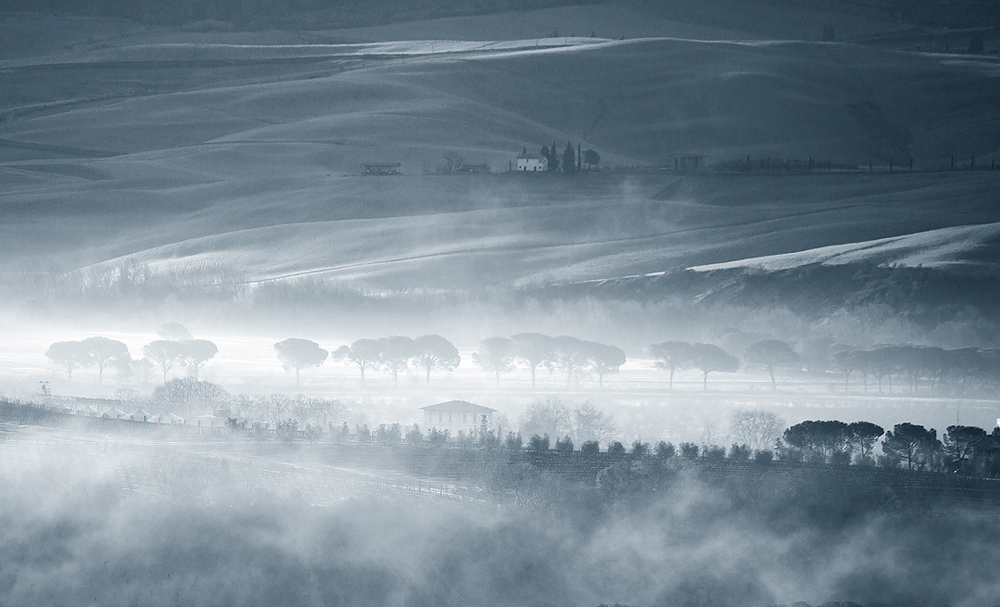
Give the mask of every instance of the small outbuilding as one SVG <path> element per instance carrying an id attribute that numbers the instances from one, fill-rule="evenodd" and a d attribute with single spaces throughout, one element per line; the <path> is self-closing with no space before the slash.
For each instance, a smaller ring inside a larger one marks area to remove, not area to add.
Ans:
<path id="1" fill-rule="evenodd" d="M 364 164 L 364 175 L 394 175 L 401 174 L 401 164 L 397 162 L 370 162 Z"/>
<path id="2" fill-rule="evenodd" d="M 671 155 L 671 161 L 673 170 L 678 171 L 697 171 L 706 167 L 708 163 L 708 157 L 704 155 L 692 154 Z"/>
<path id="3" fill-rule="evenodd" d="M 486 163 L 471 164 L 463 163 L 456 166 L 456 171 L 462 173 L 490 173 L 489 165 Z"/>
<path id="4" fill-rule="evenodd" d="M 454 433 L 460 430 L 475 431 L 483 426 L 491 424 L 496 410 L 458 399 L 427 406 L 420 408 L 424 413 L 424 425 L 428 428 L 436 428 L 440 430 L 448 430 Z"/>

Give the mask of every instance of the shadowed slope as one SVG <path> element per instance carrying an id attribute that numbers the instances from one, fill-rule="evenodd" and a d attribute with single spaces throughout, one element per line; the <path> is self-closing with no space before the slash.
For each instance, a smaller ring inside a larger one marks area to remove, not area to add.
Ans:
<path id="1" fill-rule="evenodd" d="M 521 148 L 571 140 L 599 150 L 605 165 L 665 165 L 672 153 L 705 153 L 717 160 L 746 156 L 916 159 L 918 166 L 937 166 L 952 154 L 991 153 L 1000 129 L 994 110 L 1000 100 L 992 60 L 958 63 L 952 58 L 895 53 L 831 44 L 716 42 L 664 39 L 612 42 L 552 39 L 553 48 L 432 42 L 353 46 L 273 46 L 191 45 L 103 49 L 77 58 L 74 70 L 99 81 L 135 62 L 151 74 L 167 73 L 177 91 L 96 101 L 20 114 L 0 128 L 0 150 L 32 156 L 3 163 L 3 257 L 9 259 L 53 256 L 70 268 L 133 255 L 162 269 L 216 264 L 238 268 L 251 279 L 320 273 L 369 284 L 443 285 L 589 279 L 750 257 L 996 219 L 990 202 L 995 180 L 988 174 L 870 178 L 859 176 L 685 178 L 589 176 L 569 182 L 541 176 L 471 177 L 414 175 L 435 170 L 449 149 L 503 171 Z M 364 160 L 402 161 L 403 178 L 375 179 L 357 177 Z M 59 58 L 8 65 L 22 79 L 58 64 Z M 203 76 L 218 72 L 218 86 Z"/>

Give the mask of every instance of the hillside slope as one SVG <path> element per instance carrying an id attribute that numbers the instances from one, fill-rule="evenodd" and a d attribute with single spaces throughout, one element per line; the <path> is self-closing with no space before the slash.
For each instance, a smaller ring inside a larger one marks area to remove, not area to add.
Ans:
<path id="1" fill-rule="evenodd" d="M 895 176 L 691 176 L 606 174 L 567 181 L 541 176 L 430 176 L 452 150 L 501 172 L 521 149 L 569 141 L 599 150 L 605 167 L 668 164 L 672 153 L 701 153 L 719 161 L 750 156 L 837 158 L 839 162 L 914 158 L 916 168 L 945 166 L 950 158 L 995 155 L 1000 137 L 1000 88 L 996 60 L 898 53 L 838 44 L 652 38 L 620 41 L 562 38 L 467 43 L 443 40 L 349 45 L 235 44 L 231 35 L 226 44 L 167 41 L 105 46 L 0 62 L 5 123 L 0 124 L 0 256 L 14 267 L 50 262 L 64 270 L 134 258 L 166 270 L 221 265 L 250 280 L 317 273 L 369 284 L 444 285 L 590 279 L 773 254 L 958 225 L 997 221 L 995 173 Z M 365 160 L 399 160 L 406 174 L 400 178 L 359 177 Z"/>

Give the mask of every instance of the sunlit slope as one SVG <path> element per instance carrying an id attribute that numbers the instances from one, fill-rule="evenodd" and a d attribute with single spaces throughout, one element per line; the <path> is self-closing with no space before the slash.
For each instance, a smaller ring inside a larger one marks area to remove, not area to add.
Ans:
<path id="1" fill-rule="evenodd" d="M 907 267 L 944 268 L 955 266 L 983 267 L 992 271 L 1000 269 L 1000 222 L 965 226 L 958 226 L 880 239 L 821 247 L 789 253 L 751 258 L 693 267 L 694 271 L 708 271 L 743 268 L 770 271 L 781 271 L 813 264 L 832 265 L 843 265 L 861 263 Z"/>
<path id="2" fill-rule="evenodd" d="M 993 228 L 947 228 L 961 222 L 1000 220 L 999 210 L 981 203 L 1000 187 L 1000 175 L 985 173 L 977 175 L 825 176 L 782 178 L 729 177 L 585 176 L 569 181 L 556 177 L 495 176 L 483 178 L 433 175 L 382 179 L 375 187 L 385 198 L 433 199 L 441 212 L 396 216 L 391 208 L 371 208 L 364 203 L 358 188 L 367 188 L 366 177 L 336 180 L 349 203 L 343 207 L 329 206 L 320 221 L 306 194 L 279 207 L 259 209 L 260 216 L 231 216 L 233 225 L 250 225 L 267 214 L 286 221 L 266 227 L 246 227 L 184 240 L 182 231 L 199 229 L 193 221 L 177 232 L 148 234 L 167 243 L 131 256 L 157 271 L 199 274 L 220 271 L 224 280 L 249 281 L 315 276 L 373 288 L 458 288 L 481 285 L 533 285 L 632 275 L 766 254 L 777 254 L 888 236 L 901 243 L 880 257 L 881 248 L 856 246 L 854 262 L 929 264 L 933 261 L 970 265 L 997 264 L 999 242 Z M 933 239 L 907 235 L 936 229 Z M 111 268 L 124 260 L 114 258 L 100 267 Z M 741 199 L 737 192 L 744 188 L 754 196 Z M 334 218 L 348 214 L 353 207 L 356 218 Z M 664 190 L 675 192 L 662 200 Z"/>
<path id="3" fill-rule="evenodd" d="M 430 176 L 450 150 L 503 171 L 522 148 L 569 141 L 599 150 L 604 165 L 662 165 L 675 153 L 704 153 L 716 160 L 757 156 L 854 160 L 916 157 L 918 166 L 995 151 L 1000 96 L 990 60 L 960 64 L 952 58 L 897 54 L 840 45 L 651 39 L 623 41 L 563 40 L 488 45 L 441 42 L 356 46 L 169 46 L 102 49 L 74 57 L 74 73 L 101 75 L 134 61 L 151 75 L 168 72 L 181 91 L 102 99 L 17 113 L 0 128 L 2 193 L 0 255 L 21 262 L 52 258 L 62 267 L 78 267 L 133 256 L 164 270 L 221 266 L 248 280 L 316 273 L 379 286 L 579 280 L 780 253 L 916 231 L 996 220 L 992 174 L 941 175 L 687 178 L 678 184 L 673 176 L 586 176 L 571 181 L 549 176 Z M 406 175 L 392 178 L 361 178 L 361 164 L 368 160 L 399 161 Z M 11 73 L 44 74 L 67 69 L 59 57 L 4 65 Z M 241 71 L 214 84 L 207 75 L 236 62 Z M 268 77 L 252 78 L 255 65 Z"/>

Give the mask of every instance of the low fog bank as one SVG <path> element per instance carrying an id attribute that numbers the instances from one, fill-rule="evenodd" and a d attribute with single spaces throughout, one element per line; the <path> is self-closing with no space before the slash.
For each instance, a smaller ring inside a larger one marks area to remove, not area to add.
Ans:
<path id="1" fill-rule="evenodd" d="M 874 264 L 856 263 L 828 267 L 819 263 L 777 272 L 736 269 L 701 272 L 677 269 L 662 273 L 597 281 L 497 288 L 478 286 L 452 290 L 413 288 L 369 289 L 335 280 L 305 278 L 256 283 L 205 269 L 211 275 L 153 274 L 144 265 L 124 266 L 89 276 L 52 273 L 6 274 L 0 280 L 9 295 L 0 305 L 11 328 L 32 330 L 140 330 L 178 320 L 205 333 L 263 334 L 306 333 L 356 338 L 368 333 L 441 334 L 468 346 L 487 336 L 531 331 L 571 335 L 613 343 L 633 352 L 660 340 L 706 341 L 722 328 L 769 335 L 781 339 L 825 339 L 866 347 L 876 344 L 907 343 L 944 347 L 993 347 L 1000 342 L 1000 308 L 996 303 L 997 277 L 991 268 L 959 271 L 931 268 L 882 267 Z"/>
<path id="2" fill-rule="evenodd" d="M 1000 528 L 994 512 L 953 509 L 865 511 L 838 518 L 809 500 L 772 499 L 781 487 L 758 494 L 682 474 L 643 491 L 616 493 L 612 482 L 598 487 L 569 484 L 533 471 L 520 500 L 455 501 L 362 496 L 319 507 L 280 478 L 271 477 L 266 489 L 233 475 L 228 467 L 177 447 L 167 452 L 177 474 L 150 474 L 143 448 L 110 448 L 88 457 L 78 441 L 16 430 L 5 435 L 0 491 L 0 602 L 5 604 L 200 605 L 204 604 L 325 605 L 592 605 L 619 602 L 635 605 L 760 605 L 795 602 L 853 601 L 863 605 L 992 605 L 1000 591 L 994 572 Z"/>

